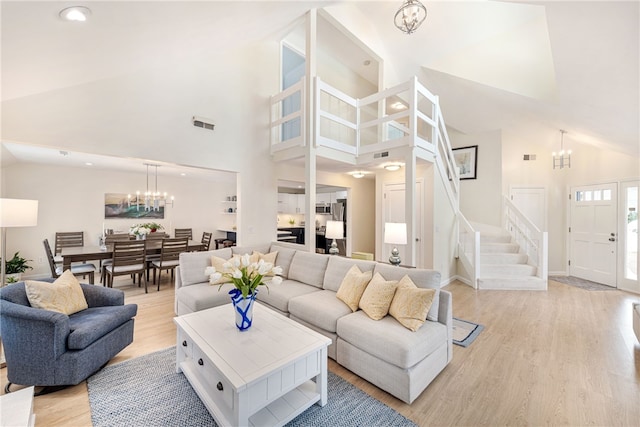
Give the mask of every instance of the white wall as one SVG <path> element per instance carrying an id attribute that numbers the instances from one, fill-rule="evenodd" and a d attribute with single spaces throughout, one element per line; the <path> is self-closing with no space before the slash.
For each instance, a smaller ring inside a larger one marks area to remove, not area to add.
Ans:
<path id="1" fill-rule="evenodd" d="M 501 131 L 486 132 L 478 134 L 468 135 L 457 132 L 453 130 L 448 130 L 452 148 L 457 148 L 478 145 L 476 179 L 460 180 L 460 210 L 469 221 L 497 226 L 501 226 L 502 184 L 502 154 Z"/>
<path id="2" fill-rule="evenodd" d="M 35 269 L 26 271 L 26 276 L 50 276 L 50 270 L 46 259 L 42 240 L 47 238 L 53 247 L 56 231 L 84 231 L 85 246 L 97 246 L 103 227 L 126 232 L 132 224 L 149 221 L 130 219 L 104 219 L 104 193 L 129 193 L 145 189 L 146 181 L 145 174 L 81 168 L 63 167 L 29 163 L 22 163 L 3 168 L 2 173 L 5 189 L 3 197 L 32 199 L 39 200 L 38 225 L 34 227 L 9 229 L 7 233 L 7 253 L 9 257 L 17 250 L 23 255 Z M 228 226 L 233 216 L 222 214 L 223 201 L 227 195 L 235 194 L 236 186 L 234 174 L 230 174 L 230 180 L 222 182 L 214 182 L 181 177 L 158 177 L 158 186 L 175 196 L 174 207 L 167 207 L 164 219 L 153 220 L 165 226 L 165 231 L 172 233 L 174 228 L 192 228 L 194 239 L 199 240 L 203 231 L 214 232 L 214 236 L 225 236 L 214 230 Z"/>

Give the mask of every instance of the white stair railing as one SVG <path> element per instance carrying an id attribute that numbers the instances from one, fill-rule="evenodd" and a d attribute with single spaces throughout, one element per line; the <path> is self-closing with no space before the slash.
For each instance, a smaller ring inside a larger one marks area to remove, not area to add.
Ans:
<path id="1" fill-rule="evenodd" d="M 539 230 L 537 226 L 518 209 L 508 197 L 503 196 L 503 205 L 504 227 L 512 237 L 514 242 L 518 244 L 523 252 L 528 256 L 528 263 L 537 267 L 537 272 L 536 276 L 542 280 L 547 281 L 548 271 L 548 233 Z"/>
<path id="2" fill-rule="evenodd" d="M 471 285 L 474 289 L 478 289 L 478 280 L 480 276 L 480 232 L 475 230 L 461 212 L 457 212 L 457 217 L 459 229 L 458 238 L 458 258 L 467 272 L 470 276 Z"/>

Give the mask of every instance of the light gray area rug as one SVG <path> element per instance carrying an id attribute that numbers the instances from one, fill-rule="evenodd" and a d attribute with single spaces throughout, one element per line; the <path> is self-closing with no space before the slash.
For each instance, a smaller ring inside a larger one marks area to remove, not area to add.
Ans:
<path id="1" fill-rule="evenodd" d="M 548 276 L 549 280 L 551 280 L 572 286 L 580 288 L 585 290 L 592 291 L 615 290 L 616 288 L 605 285 L 595 282 L 571 276 Z"/>
<path id="2" fill-rule="evenodd" d="M 87 380 L 93 427 L 149 426 L 185 427 L 190 426 L 213 426 L 217 425 L 183 374 L 175 372 L 175 346 L 151 354 L 106 367 Z M 289 426 L 415 426 L 415 424 L 394 410 L 368 395 L 333 373 L 328 372 L 328 403 L 323 407 L 314 405 L 287 425 Z"/>
<path id="3" fill-rule="evenodd" d="M 484 328 L 485 327 L 476 323 L 460 319 L 453 317 L 453 343 L 460 346 L 464 347 L 468 347 L 477 337 Z"/>

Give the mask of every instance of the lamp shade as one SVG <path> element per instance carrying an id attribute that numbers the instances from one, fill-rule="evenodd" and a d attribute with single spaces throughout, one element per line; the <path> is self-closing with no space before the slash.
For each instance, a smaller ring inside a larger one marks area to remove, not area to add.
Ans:
<path id="1" fill-rule="evenodd" d="M 407 240 L 406 223 L 385 223 L 384 243 L 391 244 L 398 244 L 403 245 L 407 244 Z"/>
<path id="2" fill-rule="evenodd" d="M 341 239 L 344 237 L 343 228 L 343 222 L 339 221 L 327 221 L 325 233 L 325 237 L 329 239 Z"/>
<path id="3" fill-rule="evenodd" d="M 38 206 L 38 200 L 13 199 L 1 198 L 0 201 L 0 227 L 15 227 L 36 226 L 37 224 Z"/>

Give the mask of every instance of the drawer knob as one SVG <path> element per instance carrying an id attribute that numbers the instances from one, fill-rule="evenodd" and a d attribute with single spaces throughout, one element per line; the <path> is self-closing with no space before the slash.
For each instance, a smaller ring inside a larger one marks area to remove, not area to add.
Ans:
<path id="1" fill-rule="evenodd" d="M 202 358 L 201 357 L 198 361 L 198 363 L 201 367 L 204 363 Z"/>
<path id="2" fill-rule="evenodd" d="M 223 384 L 220 382 L 218 382 L 216 387 L 218 387 L 216 388 L 220 391 L 223 391 Z"/>
<path id="3" fill-rule="evenodd" d="M 187 347 L 187 342 L 185 339 L 182 343 L 183 348 L 184 347 Z"/>

